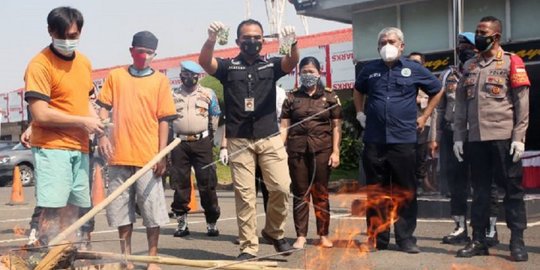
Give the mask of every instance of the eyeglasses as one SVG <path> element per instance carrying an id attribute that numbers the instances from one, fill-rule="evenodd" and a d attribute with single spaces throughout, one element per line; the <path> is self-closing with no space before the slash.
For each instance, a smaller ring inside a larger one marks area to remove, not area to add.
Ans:
<path id="1" fill-rule="evenodd" d="M 144 53 L 150 56 L 155 56 L 156 54 L 154 50 L 152 50 L 144 48 L 133 48 L 135 52 L 135 53 L 139 54 L 143 54 Z"/>

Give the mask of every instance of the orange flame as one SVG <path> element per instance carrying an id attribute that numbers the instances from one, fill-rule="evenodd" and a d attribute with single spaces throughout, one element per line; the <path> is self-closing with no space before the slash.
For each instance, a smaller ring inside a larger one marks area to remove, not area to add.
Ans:
<path id="1" fill-rule="evenodd" d="M 346 219 L 335 220 L 339 223 L 333 226 L 335 229 L 331 237 L 335 247 L 340 248 L 334 252 L 330 249 L 318 246 L 315 250 L 310 250 L 306 251 L 306 268 L 317 270 L 330 269 L 336 265 L 349 265 L 360 258 L 366 256 L 375 246 L 376 242 L 375 240 L 378 234 L 389 229 L 398 219 L 398 214 L 403 205 L 413 198 L 414 192 L 400 188 L 395 186 L 391 189 L 380 185 L 373 185 L 360 188 L 357 188 L 353 194 L 351 189 L 343 190 L 349 194 L 341 193 L 336 196 L 343 205 L 352 198 L 351 212 L 353 216 L 366 216 L 367 210 L 371 211 L 370 226 L 364 229 L 364 224 L 358 224 L 358 220 Z M 363 232 L 363 228 L 368 237 L 365 241 L 361 241 L 359 237 Z M 355 265 L 359 269 L 369 269 L 372 267 L 365 265 L 359 266 Z"/>

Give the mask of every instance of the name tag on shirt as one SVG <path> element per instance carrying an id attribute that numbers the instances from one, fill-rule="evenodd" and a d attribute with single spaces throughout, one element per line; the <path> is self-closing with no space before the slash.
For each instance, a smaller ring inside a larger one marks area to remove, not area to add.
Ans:
<path id="1" fill-rule="evenodd" d="M 245 98 L 245 111 L 254 111 L 254 98 L 252 97 L 248 98 Z"/>

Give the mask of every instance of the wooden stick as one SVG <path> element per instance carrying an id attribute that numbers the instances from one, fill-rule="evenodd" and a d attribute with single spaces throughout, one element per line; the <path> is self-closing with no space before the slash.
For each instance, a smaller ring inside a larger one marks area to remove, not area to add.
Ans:
<path id="1" fill-rule="evenodd" d="M 95 206 L 87 213 L 80 218 L 78 220 L 63 231 L 48 243 L 50 245 L 55 245 L 66 238 L 77 230 L 89 220 L 96 215 L 108 205 L 142 176 L 151 169 L 156 164 L 161 160 L 178 145 L 182 141 L 178 138 L 175 138 L 168 146 L 163 149 L 151 160 L 143 167 L 130 177 L 121 185 L 106 198 L 102 202 Z"/>
<path id="2" fill-rule="evenodd" d="M 79 251 L 77 255 L 78 258 L 91 258 L 106 259 L 125 260 L 133 262 L 146 263 L 153 263 L 171 265 L 178 265 L 203 268 L 219 267 L 222 269 L 263 269 L 282 270 L 286 268 L 277 268 L 277 262 L 267 261 L 249 261 L 245 262 L 221 260 L 195 260 L 176 258 L 156 256 L 127 255 L 105 252 Z"/>

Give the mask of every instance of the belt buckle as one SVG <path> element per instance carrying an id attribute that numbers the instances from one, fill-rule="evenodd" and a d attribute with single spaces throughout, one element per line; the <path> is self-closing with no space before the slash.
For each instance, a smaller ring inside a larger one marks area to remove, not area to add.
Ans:
<path id="1" fill-rule="evenodd" d="M 197 135 L 187 135 L 186 138 L 187 141 L 196 141 L 197 139 Z"/>

